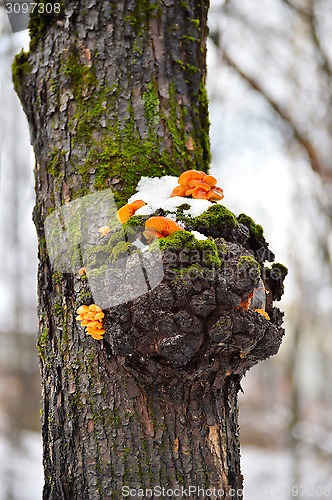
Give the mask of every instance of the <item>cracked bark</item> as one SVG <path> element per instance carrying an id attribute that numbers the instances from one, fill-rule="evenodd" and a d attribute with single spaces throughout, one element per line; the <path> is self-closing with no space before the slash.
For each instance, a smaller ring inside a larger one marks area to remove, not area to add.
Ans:
<path id="1" fill-rule="evenodd" d="M 77 274 L 59 273 L 52 269 L 46 249 L 44 222 L 50 212 L 85 194 L 109 187 L 121 198 L 131 192 L 141 175 L 178 174 L 187 168 L 207 169 L 209 160 L 207 103 L 204 97 L 207 2 L 192 0 L 180 3 L 166 0 L 153 4 L 145 0 L 104 3 L 64 1 L 64 12 L 50 23 L 45 32 L 35 37 L 28 56 L 29 70 L 21 70 L 19 83 L 16 87 L 29 122 L 36 159 L 36 204 L 34 216 L 39 239 L 39 309 L 40 329 L 38 341 L 43 390 L 42 426 L 45 476 L 43 499 L 121 498 L 122 486 L 149 488 L 159 485 L 166 488 L 194 486 L 224 490 L 211 498 L 241 498 L 242 479 L 240 468 L 237 395 L 242 375 L 255 363 L 277 352 L 283 335 L 281 314 L 273 305 L 272 287 L 268 308 L 271 322 L 252 311 L 236 308 L 257 283 L 257 276 L 245 276 L 237 271 L 240 256 L 254 255 L 264 270 L 259 246 L 251 249 L 248 230 L 240 224 L 236 231 L 230 227 L 212 228 L 214 238 L 220 237 L 222 268 L 201 267 L 200 275 L 187 274 L 176 280 L 164 254 L 165 278 L 153 291 L 133 301 L 105 310 L 105 339 L 101 343 L 88 338 L 75 320 L 75 311 L 80 304 L 93 301 L 87 281 Z M 139 143 L 139 149 L 128 158 L 127 147 Z M 272 285 L 267 271 L 266 286 Z"/>

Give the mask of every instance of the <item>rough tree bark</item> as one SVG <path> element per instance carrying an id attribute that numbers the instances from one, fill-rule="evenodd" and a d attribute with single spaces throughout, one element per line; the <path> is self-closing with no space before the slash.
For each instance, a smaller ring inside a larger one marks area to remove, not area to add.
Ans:
<path id="1" fill-rule="evenodd" d="M 65 1 L 51 14 L 34 14 L 30 21 L 31 43 L 29 52 L 18 54 L 13 66 L 14 83 L 29 122 L 36 159 L 36 205 L 34 214 L 39 240 L 39 354 L 42 377 L 42 430 L 44 447 L 45 499 L 121 498 L 123 486 L 150 488 L 159 485 L 165 488 L 197 487 L 220 489 L 211 498 L 241 498 L 242 478 L 240 471 L 237 395 L 242 375 L 255 363 L 277 352 L 283 335 L 281 314 L 271 302 L 279 298 L 282 278 L 276 279 L 263 265 L 264 259 L 271 254 L 253 222 L 246 218 L 237 221 L 230 213 L 209 226 L 196 221 L 196 229 L 213 237 L 217 254 L 213 263 L 202 260 L 193 272 L 175 275 L 164 251 L 165 277 L 159 286 L 144 296 L 105 311 L 106 334 L 102 343 L 87 337 L 75 319 L 77 306 L 94 302 L 87 280 L 78 274 L 60 273 L 52 269 L 45 242 L 44 220 L 53 211 L 84 195 L 111 187 L 117 202 L 122 205 L 132 193 L 141 175 L 178 175 L 188 167 L 206 171 L 209 165 L 208 108 L 205 89 L 207 20 L 208 2 L 197 0 L 178 2 L 173 0 Z M 271 322 L 254 312 L 236 308 L 257 284 L 261 272 L 270 291 L 268 306 Z M 197 490 L 191 498 L 200 498 Z"/>

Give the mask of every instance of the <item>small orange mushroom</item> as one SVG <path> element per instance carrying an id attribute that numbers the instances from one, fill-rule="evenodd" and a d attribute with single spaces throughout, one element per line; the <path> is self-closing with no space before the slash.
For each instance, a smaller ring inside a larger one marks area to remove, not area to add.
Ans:
<path id="1" fill-rule="evenodd" d="M 170 197 L 177 196 L 187 197 L 191 196 L 195 199 L 203 199 L 211 201 L 216 201 L 220 200 L 224 197 L 223 190 L 216 185 L 217 179 L 211 175 L 208 175 L 201 171 L 193 170 L 189 170 L 182 173 L 178 179 L 179 185 L 174 188 Z"/>
<path id="2" fill-rule="evenodd" d="M 147 204 L 142 200 L 135 200 L 134 202 L 127 204 L 120 208 L 117 212 L 117 218 L 120 223 L 124 224 L 131 217 L 135 214 L 136 210 Z"/>
<path id="3" fill-rule="evenodd" d="M 193 188 L 199 186 L 203 186 L 207 190 L 211 189 L 210 188 L 209 184 L 208 184 L 202 180 L 196 179 L 190 179 L 188 183 L 189 188 Z"/>
<path id="4" fill-rule="evenodd" d="M 179 225 L 174 221 L 165 217 L 159 216 L 155 216 L 148 219 L 145 224 L 145 233 L 147 232 L 152 235 L 155 231 L 155 237 L 165 237 L 170 235 L 177 231 L 184 230 L 184 228 Z"/>
<path id="5" fill-rule="evenodd" d="M 189 181 L 190 180 L 195 179 L 202 180 L 205 174 L 202 172 L 194 170 L 189 170 L 184 172 L 183 172 L 178 179 L 178 183 L 183 186 L 187 186 Z"/>
<path id="6" fill-rule="evenodd" d="M 209 186 L 207 185 L 198 185 L 200 186 L 196 186 L 194 189 L 190 190 L 187 191 L 186 194 L 191 195 L 195 199 L 209 199 L 207 198 L 209 190 Z"/>
<path id="7" fill-rule="evenodd" d="M 212 188 L 211 188 L 207 194 L 207 199 L 210 201 L 217 201 L 223 199 L 224 196 L 223 191 L 222 189 L 216 186 Z"/>
<path id="8" fill-rule="evenodd" d="M 98 233 L 100 233 L 101 237 L 106 236 L 110 231 L 110 227 L 106 225 L 103 226 L 102 226 L 98 229 Z"/>
<path id="9" fill-rule="evenodd" d="M 270 318 L 268 314 L 265 310 L 261 309 L 255 309 L 254 311 L 262 315 L 268 320 L 270 320 Z"/>
<path id="10" fill-rule="evenodd" d="M 181 197 L 185 196 L 186 190 L 184 186 L 179 185 L 175 187 L 172 192 L 171 197 L 173 197 L 177 196 Z"/>
<path id="11" fill-rule="evenodd" d="M 217 180 L 216 178 L 210 175 L 204 175 L 203 180 L 206 183 L 211 187 L 212 187 L 216 186 Z"/>
<path id="12" fill-rule="evenodd" d="M 76 311 L 78 315 L 75 320 L 81 321 L 81 325 L 86 327 L 86 333 L 92 337 L 97 340 L 102 340 L 103 336 L 105 332 L 102 321 L 104 317 L 104 314 L 99 306 L 95 304 L 88 305 L 90 306 L 84 305 L 80 306 Z"/>

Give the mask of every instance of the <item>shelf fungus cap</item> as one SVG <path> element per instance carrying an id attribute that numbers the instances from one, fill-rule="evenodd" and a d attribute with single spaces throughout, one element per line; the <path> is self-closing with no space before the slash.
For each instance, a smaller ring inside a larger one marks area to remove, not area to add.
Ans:
<path id="1" fill-rule="evenodd" d="M 136 200 L 131 203 L 127 204 L 120 208 L 117 212 L 117 218 L 120 223 L 124 224 L 128 219 L 134 215 L 137 210 L 146 204 L 147 203 L 142 200 Z"/>
<path id="2" fill-rule="evenodd" d="M 210 201 L 218 201 L 224 198 L 224 196 L 222 188 L 215 186 L 211 188 L 207 194 L 207 199 Z"/>
<path id="3" fill-rule="evenodd" d="M 154 231 L 160 235 L 156 237 L 163 237 L 168 236 L 174 233 L 174 232 L 184 230 L 184 228 L 171 219 L 161 216 L 155 216 L 148 219 L 145 224 L 145 231 Z"/>
<path id="4" fill-rule="evenodd" d="M 205 176 L 204 172 L 193 170 L 189 170 L 184 172 L 179 176 L 178 181 L 178 183 L 183 186 L 187 186 L 190 180 L 195 179 L 199 180 L 203 180 L 204 174 Z"/>

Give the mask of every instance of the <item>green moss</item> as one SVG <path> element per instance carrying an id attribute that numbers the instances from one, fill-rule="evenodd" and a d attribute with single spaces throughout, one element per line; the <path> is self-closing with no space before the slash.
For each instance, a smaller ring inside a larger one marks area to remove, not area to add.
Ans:
<path id="1" fill-rule="evenodd" d="M 198 40 L 193 36 L 188 35 L 184 35 L 180 37 L 182 38 L 181 39 L 185 41 L 191 42 L 195 42 Z"/>
<path id="2" fill-rule="evenodd" d="M 210 207 L 202 214 L 194 218 L 193 221 L 194 228 L 208 228 L 212 227 L 216 228 L 224 224 L 231 227 L 235 227 L 237 225 L 237 221 L 235 215 L 223 205 L 215 204 Z"/>
<path id="3" fill-rule="evenodd" d="M 153 82 L 146 83 L 146 90 L 143 92 L 142 99 L 145 105 L 146 113 L 149 125 L 153 124 L 158 124 L 160 120 L 160 104 L 158 96 Z"/>
<path id="4" fill-rule="evenodd" d="M 42 332 L 39 336 L 37 340 L 37 344 L 39 355 L 43 362 L 45 362 L 45 351 L 49 336 L 49 332 L 48 328 L 44 327 Z"/>
<path id="5" fill-rule="evenodd" d="M 254 220 L 247 215 L 243 213 L 241 213 L 237 218 L 238 222 L 248 227 L 249 229 L 250 234 L 256 238 L 257 239 L 263 238 L 264 236 L 264 231 L 262 226 L 258 224 L 255 223 Z"/>
<path id="6" fill-rule="evenodd" d="M 195 276 L 201 276 L 205 272 L 204 271 L 203 267 L 199 264 L 194 264 L 182 269 L 175 269 L 173 270 L 177 273 L 177 277 L 180 279 L 183 278 L 185 282 L 185 277 L 189 275 L 191 279 Z"/>
<path id="7" fill-rule="evenodd" d="M 137 251 L 137 247 L 132 245 L 132 242 L 136 240 L 136 226 L 132 226 L 127 224 L 122 227 L 112 232 L 106 242 L 99 245 L 91 245 L 86 250 L 85 258 L 87 259 L 88 270 L 88 279 L 106 275 L 110 264 Z"/>
<path id="8" fill-rule="evenodd" d="M 167 115 L 164 112 L 163 118 L 172 137 L 173 157 L 173 161 L 183 165 L 184 169 L 195 169 L 199 165 L 199 170 L 207 170 L 209 166 L 209 162 L 207 159 L 210 155 L 202 148 L 206 146 L 206 141 L 201 141 L 201 137 L 199 143 L 195 143 L 193 151 L 189 151 L 187 148 L 188 139 L 194 139 L 186 133 L 188 116 L 186 108 L 183 106 L 179 106 L 174 84 L 170 82 L 169 89 L 169 107 Z M 201 129 L 203 136 L 205 132 L 203 131 L 204 123 Z M 175 175 L 182 173 L 177 171 Z M 199 94 L 196 98 L 199 99 Z"/>
<path id="9" fill-rule="evenodd" d="M 113 249 L 110 257 L 112 261 L 116 261 L 120 258 L 127 257 L 132 247 L 132 246 L 129 242 L 121 241 Z"/>
<path id="10" fill-rule="evenodd" d="M 78 295 L 78 301 L 79 305 L 92 303 L 91 302 L 93 297 L 92 296 L 91 292 L 86 290 L 81 290 Z"/>
<path id="11" fill-rule="evenodd" d="M 101 84 L 96 77 L 94 66 L 89 67 L 81 62 L 79 51 L 72 46 L 63 57 L 62 69 L 60 71 L 72 90 L 75 98 L 74 107 L 67 125 L 71 132 L 72 149 L 86 148 L 89 144 L 88 155 L 82 158 L 71 154 L 71 160 L 82 181 L 82 188 L 71 194 L 73 199 L 89 194 L 92 189 L 101 190 L 109 187 L 112 178 L 116 177 L 120 180 L 114 187 L 114 197 L 118 207 L 125 204 L 134 191 L 141 176 L 180 175 L 181 171 L 199 166 L 199 170 L 208 170 L 210 156 L 209 149 L 208 124 L 203 123 L 200 137 L 193 150 L 188 150 L 187 144 L 191 136 L 187 131 L 187 123 L 188 119 L 186 107 L 179 104 L 179 100 L 172 82 L 169 87 L 169 106 L 167 112 L 162 112 L 157 91 L 153 82 L 146 83 L 142 97 L 149 131 L 147 137 L 142 138 L 138 132 L 135 117 L 135 110 L 129 105 L 126 123 L 121 122 L 110 115 L 110 110 L 117 109 L 119 99 L 120 85 L 117 81 L 109 87 Z M 166 150 L 161 144 L 157 126 L 163 120 L 172 138 L 172 151 Z M 201 109 L 207 110 L 207 100 L 204 81 L 197 96 L 197 115 L 201 114 L 201 120 L 205 116 Z M 137 1 L 134 10 L 142 4 L 151 9 L 149 2 Z M 100 126 L 102 120 L 104 125 Z"/>
<path id="12" fill-rule="evenodd" d="M 150 0 L 135 0 L 134 8 L 131 12 L 130 10 L 128 15 L 124 17 L 124 22 L 132 26 L 137 36 L 140 37 L 144 36 L 147 32 L 148 22 L 149 18 L 153 15 L 157 15 L 158 11 L 158 3 L 151 3 Z"/>
<path id="13" fill-rule="evenodd" d="M 281 276 L 279 277 L 283 277 L 287 276 L 288 272 L 288 268 L 282 264 L 280 263 L 273 263 L 271 267 L 274 277 L 277 273 Z"/>
<path id="14" fill-rule="evenodd" d="M 120 416 L 119 416 L 115 410 L 109 415 L 108 415 L 105 421 L 107 427 L 114 427 L 116 428 L 120 426 L 121 422 Z"/>
<path id="15" fill-rule="evenodd" d="M 188 231 L 177 231 L 170 236 L 157 240 L 158 244 L 160 249 L 163 250 L 170 247 L 175 250 L 180 249 L 184 247 L 189 248 L 195 248 L 195 242 L 197 241 L 192 233 Z"/>
<path id="16" fill-rule="evenodd" d="M 80 54 L 75 46 L 71 46 L 68 54 L 64 60 L 62 71 L 65 77 L 69 80 L 73 93 L 74 97 L 78 104 L 82 104 L 88 93 L 88 91 L 97 86 L 98 82 L 94 68 L 85 64 L 80 61 Z M 99 116 L 101 104 L 98 99 L 97 103 L 92 99 L 85 111 L 95 115 Z"/>
<path id="17" fill-rule="evenodd" d="M 196 28 L 200 28 L 200 19 L 196 18 L 197 19 L 192 19 L 191 22 Z"/>
<path id="18" fill-rule="evenodd" d="M 54 307 L 55 311 L 58 316 L 62 316 L 63 310 L 62 312 L 62 307 L 61 303 L 55 303 Z"/>
<path id="19" fill-rule="evenodd" d="M 190 64 L 183 62 L 185 61 L 179 60 L 174 61 L 180 66 L 183 71 L 195 73 L 200 72 L 200 69 Z"/>
<path id="20" fill-rule="evenodd" d="M 158 248 L 162 251 L 168 249 L 175 252 L 183 249 L 188 250 L 193 250 L 198 251 L 199 255 L 198 259 L 199 263 L 210 267 L 211 266 L 218 268 L 221 266 L 221 262 L 215 242 L 210 238 L 206 240 L 197 240 L 191 232 L 187 231 L 178 231 L 167 237 L 156 240 L 150 245 L 150 252 Z M 189 267 L 185 264 L 192 264 L 192 257 L 189 251 L 187 255 L 182 255 L 181 260 L 185 267 Z"/>
<path id="21" fill-rule="evenodd" d="M 64 4 L 63 0 L 39 0 L 34 9 L 30 14 L 29 23 L 30 46 L 30 50 L 35 50 L 39 41 L 46 35 L 51 25 L 58 19 L 62 18 L 64 15 Z M 52 8 L 48 7 L 52 5 Z"/>
<path id="22" fill-rule="evenodd" d="M 50 156 L 50 160 L 47 164 L 47 169 L 50 174 L 54 177 L 58 177 L 60 175 L 65 155 L 66 155 L 67 151 L 61 150 L 57 148 L 54 148 Z"/>
<path id="23" fill-rule="evenodd" d="M 21 83 L 25 75 L 31 71 L 31 65 L 29 62 L 29 52 L 26 52 L 22 49 L 20 53 L 16 55 L 12 64 L 12 78 L 15 90 L 19 96 L 20 93 Z"/>
<path id="24" fill-rule="evenodd" d="M 209 238 L 206 240 L 197 240 L 196 246 L 202 253 L 202 263 L 205 265 L 212 266 L 218 268 L 221 266 L 221 260 L 218 251 L 217 247 L 213 239 Z"/>
<path id="25" fill-rule="evenodd" d="M 238 261 L 237 264 L 237 268 L 240 273 L 247 273 L 251 275 L 254 274 L 259 277 L 261 273 L 261 271 L 259 263 L 251 256 L 241 256 Z"/>
<path id="26" fill-rule="evenodd" d="M 209 166 L 211 161 L 210 142 L 209 128 L 210 130 L 209 111 L 209 101 L 207 92 L 206 87 L 206 82 L 202 79 L 200 84 L 200 88 L 198 96 L 198 100 L 200 113 L 199 113 L 201 129 L 201 141 L 203 160 L 203 164 Z"/>
<path id="27" fill-rule="evenodd" d="M 227 245 L 225 240 L 221 238 L 220 238 L 216 240 L 215 241 L 219 254 L 224 255 L 228 254 L 229 250 L 228 246 Z"/>
<path id="28" fill-rule="evenodd" d="M 185 484 L 185 480 L 184 476 L 181 472 L 177 471 L 176 472 L 176 479 L 179 484 L 184 486 Z"/>
<path id="29" fill-rule="evenodd" d="M 125 232 L 129 230 L 130 227 L 136 227 L 140 226 L 140 227 L 144 226 L 146 221 L 149 217 L 150 216 L 135 216 L 137 215 L 130 217 L 127 222 L 123 225 L 123 228 Z"/>

